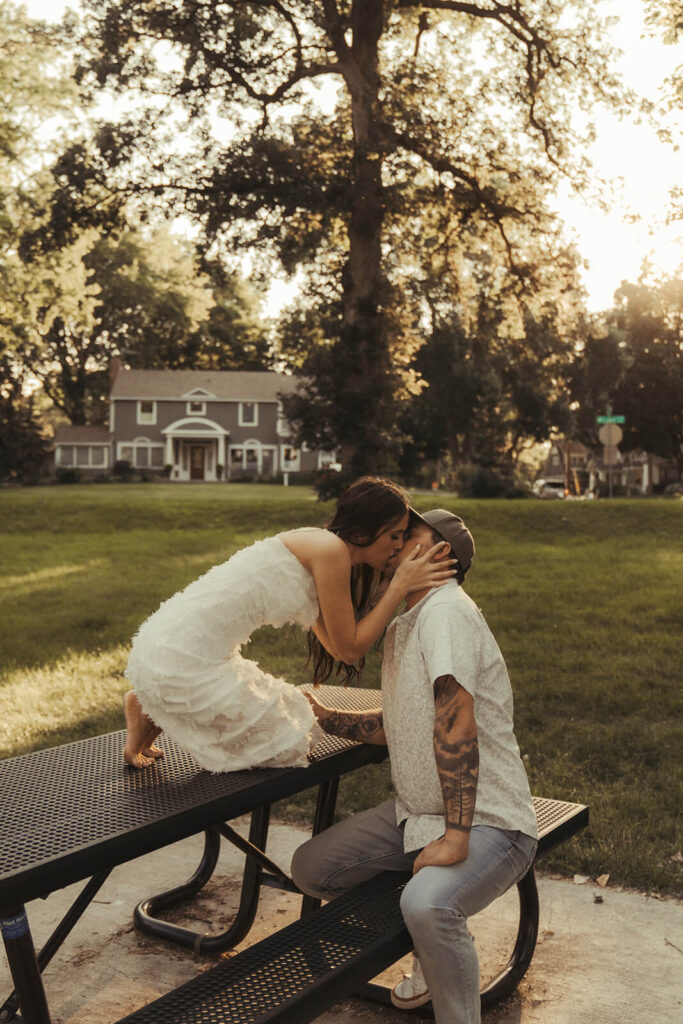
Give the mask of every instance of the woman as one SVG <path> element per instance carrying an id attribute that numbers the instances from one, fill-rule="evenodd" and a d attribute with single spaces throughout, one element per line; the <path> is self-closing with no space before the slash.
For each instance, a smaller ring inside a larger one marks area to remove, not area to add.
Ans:
<path id="1" fill-rule="evenodd" d="M 322 735 L 308 700 L 299 689 L 262 671 L 256 664 L 241 657 L 240 647 L 259 626 L 297 622 L 310 628 L 309 641 L 316 685 L 330 676 L 337 662 L 347 681 L 358 672 L 358 663 L 382 634 L 396 608 L 409 592 L 443 584 L 452 574 L 451 562 L 429 562 L 438 545 L 423 555 L 418 551 L 401 565 L 374 604 L 370 601 L 381 571 L 402 547 L 409 520 L 407 494 L 392 482 L 367 476 L 352 484 L 339 501 L 336 513 L 328 528 L 301 528 L 258 541 L 212 569 L 166 602 L 141 626 L 133 641 L 126 674 L 133 688 L 124 698 L 127 731 L 124 760 L 134 768 L 146 768 L 164 753 L 153 743 L 162 729 L 210 771 L 232 771 L 251 767 L 307 765 L 306 754 Z"/>

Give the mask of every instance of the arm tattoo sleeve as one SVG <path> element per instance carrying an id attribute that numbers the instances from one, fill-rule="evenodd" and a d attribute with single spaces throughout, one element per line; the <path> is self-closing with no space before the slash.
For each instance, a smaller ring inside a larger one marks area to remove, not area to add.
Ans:
<path id="1" fill-rule="evenodd" d="M 468 696 L 453 676 L 441 676 L 434 685 L 435 705 L 434 747 L 437 769 L 443 794 L 446 829 L 470 830 L 475 807 L 479 766 L 479 754 L 476 724 Z"/>
<path id="2" fill-rule="evenodd" d="M 330 734 L 361 742 L 372 742 L 383 729 L 383 721 L 381 709 L 365 712 L 354 712 L 332 711 L 320 724 L 323 729 Z"/>

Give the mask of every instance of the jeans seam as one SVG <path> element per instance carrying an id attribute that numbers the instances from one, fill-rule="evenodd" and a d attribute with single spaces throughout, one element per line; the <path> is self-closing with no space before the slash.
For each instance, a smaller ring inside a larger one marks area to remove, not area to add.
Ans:
<path id="1" fill-rule="evenodd" d="M 398 848 L 387 848 L 387 849 L 376 851 L 373 855 L 350 861 L 342 865 L 336 867 L 322 882 L 322 887 L 329 888 L 331 881 L 341 875 L 348 870 L 372 863 L 387 856 L 405 852 Z"/>
<path id="2" fill-rule="evenodd" d="M 524 867 L 510 884 L 509 888 L 516 884 L 526 875 L 533 865 L 538 844 L 536 842 L 528 858 L 526 866 Z"/>

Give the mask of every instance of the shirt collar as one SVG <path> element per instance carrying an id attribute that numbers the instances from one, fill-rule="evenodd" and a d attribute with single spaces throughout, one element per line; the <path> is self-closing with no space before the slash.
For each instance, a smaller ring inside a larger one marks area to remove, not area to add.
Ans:
<path id="1" fill-rule="evenodd" d="M 426 603 L 442 590 L 442 587 L 432 588 L 417 604 L 395 617 L 395 622 L 408 625 L 413 625 Z M 451 580 L 443 586 L 448 586 L 454 584 L 459 586 L 456 580 Z"/>

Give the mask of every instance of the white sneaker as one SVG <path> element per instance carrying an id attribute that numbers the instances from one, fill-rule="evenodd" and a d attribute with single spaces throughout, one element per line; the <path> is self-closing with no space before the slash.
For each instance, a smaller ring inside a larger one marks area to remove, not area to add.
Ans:
<path id="1" fill-rule="evenodd" d="M 423 972 L 418 958 L 413 953 L 410 974 L 404 975 L 403 980 L 394 986 L 390 996 L 392 1004 L 396 1007 L 402 1009 L 412 1009 L 426 1004 L 431 998 Z"/>

